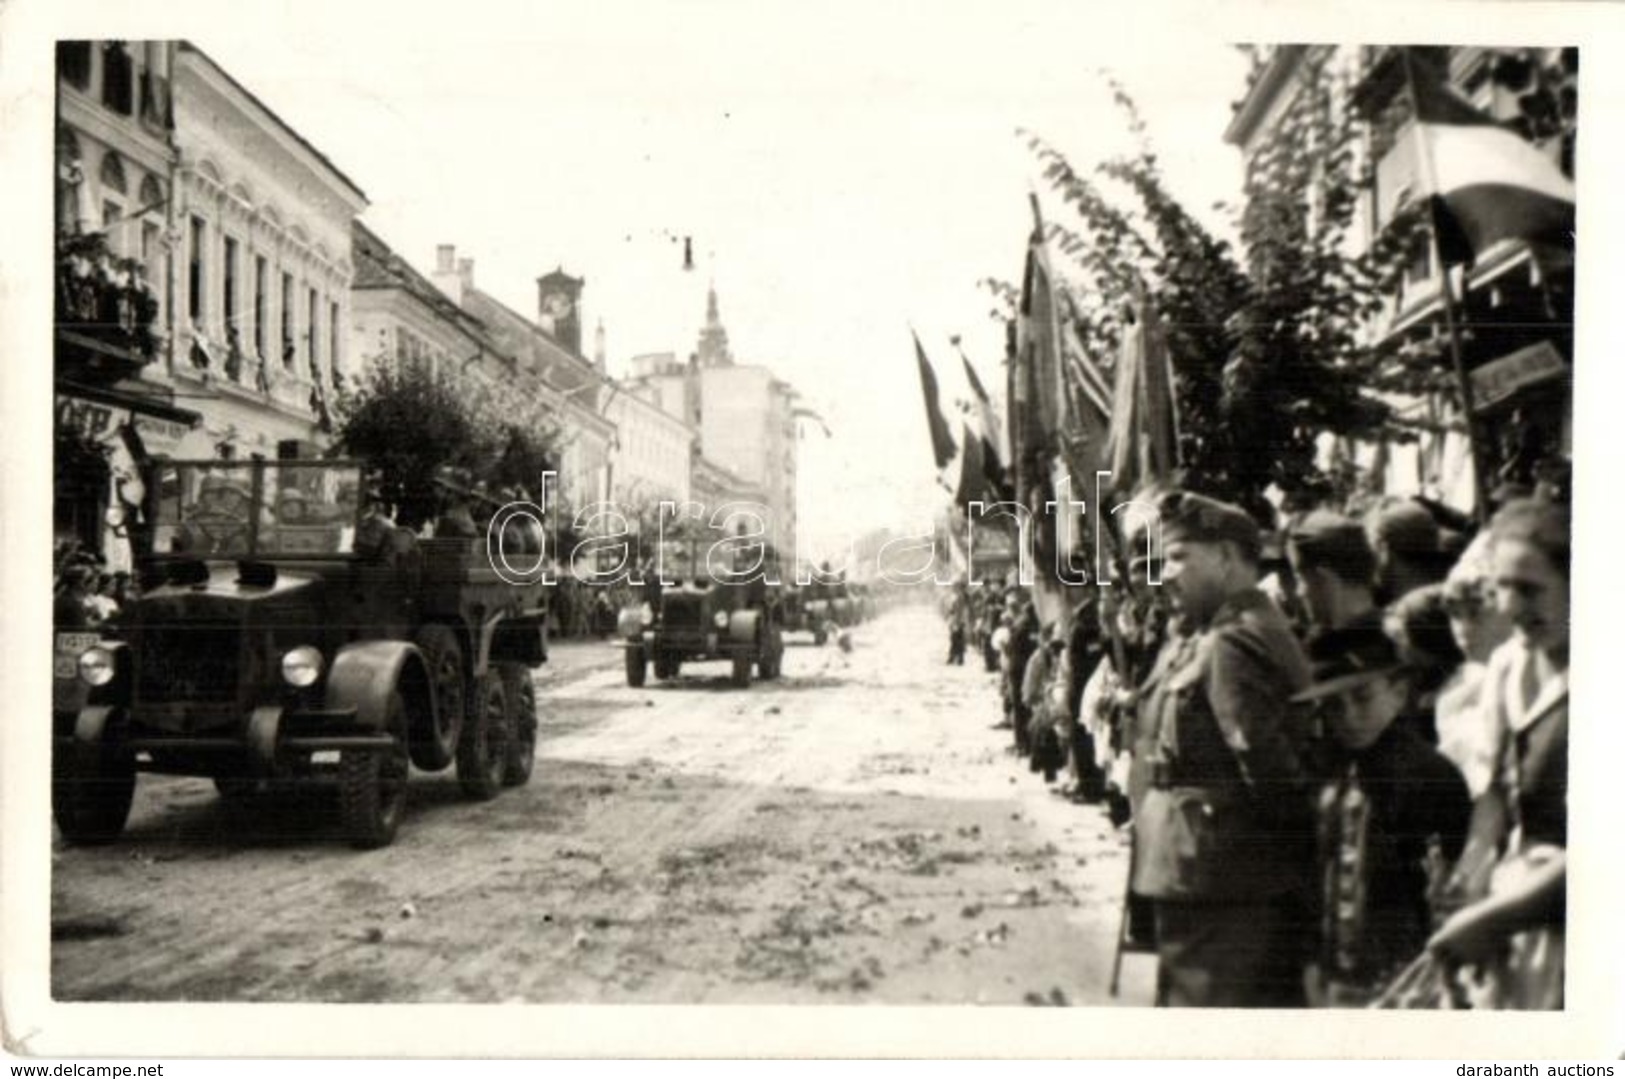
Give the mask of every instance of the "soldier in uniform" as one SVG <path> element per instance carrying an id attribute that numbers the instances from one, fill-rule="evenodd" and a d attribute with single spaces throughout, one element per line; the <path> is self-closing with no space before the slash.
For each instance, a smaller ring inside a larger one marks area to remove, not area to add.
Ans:
<path id="1" fill-rule="evenodd" d="M 1159 958 L 1158 1003 L 1165 1006 L 1302 1007 L 1309 932 L 1304 903 L 1313 867 L 1311 788 L 1302 758 L 1304 726 L 1291 698 L 1310 682 L 1309 664 L 1280 611 L 1257 587 L 1260 542 L 1257 524 L 1236 506 L 1176 491 L 1158 502 L 1164 545 L 1163 588 L 1185 632 L 1171 637 L 1141 692 L 1138 753 L 1148 769 L 1149 786 L 1136 812 L 1133 891 L 1152 900 Z"/>

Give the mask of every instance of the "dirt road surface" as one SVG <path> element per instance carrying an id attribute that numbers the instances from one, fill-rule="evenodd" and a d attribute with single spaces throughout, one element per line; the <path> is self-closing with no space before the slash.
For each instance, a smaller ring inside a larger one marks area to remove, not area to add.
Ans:
<path id="1" fill-rule="evenodd" d="M 850 652 L 793 634 L 782 681 L 730 690 L 725 664 L 692 664 L 673 682 L 626 688 L 618 648 L 599 642 L 562 647 L 537 681 L 543 726 L 534 780 L 485 804 L 464 801 L 451 774 L 414 776 L 408 815 L 393 847 L 359 854 L 334 837 L 332 808 L 315 803 L 249 811 L 223 803 L 206 780 L 143 776 L 126 836 L 108 848 L 53 847 L 53 996 L 63 1000 L 466 1002 L 1147 1004 L 1145 963 L 1131 959 L 1120 999 L 1106 994 L 1127 851 L 1098 808 L 1068 804 L 1006 754 L 994 678 L 975 667 L 944 667 L 945 631 L 930 609 L 904 607 L 852 631 Z"/>

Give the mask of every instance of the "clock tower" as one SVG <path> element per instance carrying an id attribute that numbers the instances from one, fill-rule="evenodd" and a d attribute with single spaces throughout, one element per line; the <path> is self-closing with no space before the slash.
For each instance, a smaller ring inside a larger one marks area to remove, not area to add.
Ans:
<path id="1" fill-rule="evenodd" d="M 539 323 L 557 342 L 579 356 L 582 346 L 581 319 L 579 307 L 580 297 L 585 281 L 565 274 L 560 266 L 552 272 L 537 279 Z"/>

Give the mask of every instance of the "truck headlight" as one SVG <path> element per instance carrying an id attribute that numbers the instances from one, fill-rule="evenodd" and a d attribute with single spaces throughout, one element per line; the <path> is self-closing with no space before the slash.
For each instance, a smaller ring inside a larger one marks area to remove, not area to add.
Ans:
<path id="1" fill-rule="evenodd" d="M 320 676 L 323 665 L 322 654 L 312 646 L 299 646 L 289 651 L 282 657 L 281 664 L 282 676 L 289 685 L 301 688 L 314 684 Z"/>
<path id="2" fill-rule="evenodd" d="M 98 687 L 106 685 L 112 681 L 116 672 L 115 661 L 111 652 L 100 646 L 90 648 L 80 655 L 77 666 L 80 679 L 88 685 Z"/>
<path id="3" fill-rule="evenodd" d="M 728 612 L 720 611 L 715 614 L 713 621 L 717 629 L 721 630 L 727 627 L 729 620 Z"/>

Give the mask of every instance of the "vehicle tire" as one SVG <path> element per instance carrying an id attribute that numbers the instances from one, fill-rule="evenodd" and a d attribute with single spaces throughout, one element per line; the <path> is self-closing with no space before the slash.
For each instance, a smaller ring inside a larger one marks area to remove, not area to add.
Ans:
<path id="1" fill-rule="evenodd" d="M 365 850 L 388 846 L 395 838 L 404 811 L 410 770 L 410 755 L 405 704 L 399 692 L 392 691 L 388 702 L 384 730 L 394 738 L 391 747 L 380 750 L 341 750 L 338 774 L 340 827 L 353 847 Z"/>
<path id="2" fill-rule="evenodd" d="M 826 644 L 828 637 L 826 630 L 822 625 L 813 629 L 814 644 L 821 647 Z"/>
<path id="3" fill-rule="evenodd" d="M 783 646 L 782 635 L 775 629 L 769 633 L 768 640 L 763 653 L 757 663 L 758 675 L 761 679 L 770 680 L 779 678 L 782 672 Z"/>
<path id="4" fill-rule="evenodd" d="M 511 787 L 522 786 L 529 782 L 534 769 L 538 728 L 534 686 L 529 669 L 519 665 L 508 665 L 503 668 L 504 689 L 509 709 L 509 728 L 510 734 L 503 775 L 503 785 Z"/>
<path id="5" fill-rule="evenodd" d="M 441 771 L 453 762 L 467 709 L 463 656 L 457 636 L 449 626 L 435 624 L 422 627 L 415 640 L 426 661 L 436 701 L 435 714 L 415 718 L 411 732 L 410 747 L 412 764 L 425 771 Z"/>
<path id="6" fill-rule="evenodd" d="M 503 783 L 511 738 L 503 680 L 496 674 L 486 674 L 476 682 L 456 755 L 457 776 L 464 793 L 475 800 L 488 800 L 498 793 Z"/>
<path id="7" fill-rule="evenodd" d="M 635 688 L 641 687 L 645 684 L 647 672 L 647 654 L 645 648 L 640 644 L 627 645 L 626 652 L 626 679 L 628 686 Z"/>
<path id="8" fill-rule="evenodd" d="M 218 776 L 213 778 L 213 783 L 220 797 L 226 801 L 239 802 L 250 799 L 265 792 L 259 780 L 238 775 Z"/>
<path id="9" fill-rule="evenodd" d="M 732 669 L 731 684 L 737 688 L 744 688 L 749 686 L 751 678 L 752 657 L 750 653 L 741 652 L 734 655 L 732 662 Z"/>
<path id="10" fill-rule="evenodd" d="M 136 778 L 135 762 L 132 755 L 106 746 L 90 746 L 75 742 L 59 741 L 52 749 L 52 806 L 58 827 L 68 842 L 81 846 L 111 843 L 123 831 L 131 807 Z"/>
<path id="11" fill-rule="evenodd" d="M 654 673 L 657 679 L 667 680 L 675 676 L 675 667 L 674 658 L 671 653 L 663 651 L 657 653 L 654 659 Z"/>

